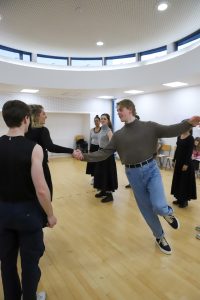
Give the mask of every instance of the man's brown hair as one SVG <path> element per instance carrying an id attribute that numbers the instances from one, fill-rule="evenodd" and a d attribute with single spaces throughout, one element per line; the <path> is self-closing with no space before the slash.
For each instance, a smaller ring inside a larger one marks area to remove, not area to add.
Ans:
<path id="1" fill-rule="evenodd" d="M 128 109 L 131 109 L 132 111 L 133 116 L 137 115 L 136 114 L 136 111 L 134 103 L 129 99 L 124 99 L 122 100 L 117 103 L 117 107 L 123 108 L 124 107 Z"/>

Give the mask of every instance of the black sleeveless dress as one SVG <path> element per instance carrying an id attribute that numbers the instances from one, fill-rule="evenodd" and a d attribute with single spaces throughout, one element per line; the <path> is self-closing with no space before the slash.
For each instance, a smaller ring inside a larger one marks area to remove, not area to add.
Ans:
<path id="1" fill-rule="evenodd" d="M 49 130 L 45 127 L 35 128 L 31 128 L 31 126 L 26 134 L 25 133 L 26 138 L 27 138 L 35 142 L 41 146 L 43 150 L 44 155 L 43 164 L 44 175 L 51 194 L 51 199 L 53 195 L 53 188 L 51 176 L 48 164 L 48 150 L 49 152 L 58 153 L 67 153 L 72 154 L 74 149 L 70 148 L 64 147 L 57 145 L 53 144 L 53 143 L 50 136 Z"/>

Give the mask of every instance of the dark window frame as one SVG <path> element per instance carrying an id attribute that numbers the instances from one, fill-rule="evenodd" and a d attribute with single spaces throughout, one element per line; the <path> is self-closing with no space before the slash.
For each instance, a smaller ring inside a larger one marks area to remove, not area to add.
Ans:
<path id="1" fill-rule="evenodd" d="M 180 46 L 188 43 L 199 38 L 200 38 L 200 29 L 191 34 L 175 42 L 176 46 L 177 50 L 179 45 Z"/>
<path id="2" fill-rule="evenodd" d="M 37 57 L 45 58 L 57 60 L 61 60 L 66 61 L 66 66 L 70 65 L 69 64 L 69 57 L 57 56 L 48 55 L 42 54 L 37 54 Z"/>
<path id="3" fill-rule="evenodd" d="M 136 54 L 135 53 L 131 53 L 131 54 L 122 55 L 114 56 L 109 56 L 105 57 L 105 63 L 107 63 L 107 61 L 112 60 L 116 60 L 126 58 L 136 57 Z"/>
<path id="4" fill-rule="evenodd" d="M 16 49 L 14 48 L 9 47 L 1 45 L 0 44 L 0 49 L 13 53 L 15 53 L 19 54 L 19 59 L 22 60 L 23 60 L 23 56 L 24 54 L 29 56 L 30 57 L 30 61 L 32 61 L 32 53 L 30 52 L 25 51 Z"/>

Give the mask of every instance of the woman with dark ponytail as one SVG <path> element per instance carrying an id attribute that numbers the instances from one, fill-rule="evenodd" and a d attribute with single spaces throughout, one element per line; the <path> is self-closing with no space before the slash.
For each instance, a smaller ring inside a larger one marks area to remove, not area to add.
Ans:
<path id="1" fill-rule="evenodd" d="M 94 121 L 95 127 L 90 130 L 90 147 L 89 151 L 92 152 L 94 152 L 98 150 L 99 148 L 99 134 L 101 129 L 100 124 L 100 118 L 97 114 L 94 119 Z M 86 168 L 86 174 L 89 174 L 93 177 L 94 176 L 94 172 L 96 163 L 88 162 Z M 92 178 L 92 184 L 94 183 L 94 179 Z"/>

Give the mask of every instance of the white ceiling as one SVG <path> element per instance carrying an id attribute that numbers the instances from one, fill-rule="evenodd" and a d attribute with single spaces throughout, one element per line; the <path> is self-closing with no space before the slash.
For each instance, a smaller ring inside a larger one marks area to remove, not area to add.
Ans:
<path id="1" fill-rule="evenodd" d="M 192 33 L 200 28 L 200 0 L 168 0 L 169 8 L 166 12 L 158 12 L 156 8 L 157 0 L 33 0 L 0 0 L 0 14 L 2 17 L 0 24 L 0 44 L 36 53 L 75 57 L 78 56 L 108 56 L 133 53 L 158 47 L 165 45 L 182 38 Z M 101 40 L 105 43 L 103 47 L 97 47 L 96 42 Z"/>
<path id="2" fill-rule="evenodd" d="M 132 53 L 147 50 L 169 44 L 194 32 L 200 28 L 200 0 L 168 0 L 169 8 L 166 12 L 158 12 L 156 9 L 157 0 L 33 0 L 0 0 L 0 13 L 1 17 L 0 26 L 0 44 L 2 45 L 36 53 L 62 56 L 81 57 L 90 57 L 119 55 Z M 54 96 L 78 99 L 82 98 L 85 99 L 99 96 L 105 94 L 121 97 L 126 95 L 122 92 L 126 89 L 143 89 L 146 93 L 166 89 L 160 85 L 165 74 L 159 70 L 155 76 L 149 77 L 144 82 L 144 76 L 140 74 L 137 78 L 133 78 L 133 83 L 125 85 L 126 77 L 130 75 L 128 69 L 121 79 L 124 83 L 122 88 L 117 81 L 108 87 L 106 84 L 100 88 L 96 87 L 92 88 L 80 88 L 79 83 L 60 87 L 48 88 L 47 85 L 43 86 L 39 86 L 41 95 Z M 172 81 L 182 79 L 186 81 L 191 85 L 195 85 L 200 84 L 200 74 L 195 65 L 194 72 L 190 69 L 187 77 L 184 71 L 181 79 L 180 72 L 176 78 L 176 69 L 171 69 L 171 75 L 175 75 Z M 0 91 L 7 92 L 17 92 L 22 88 L 39 87 L 34 84 L 13 84 L 4 80 L 0 80 Z M 103 47 L 96 47 L 96 41 L 101 40 L 105 43 Z M 138 69 L 137 73 L 141 73 Z M 74 76 L 75 80 L 78 76 Z"/>

